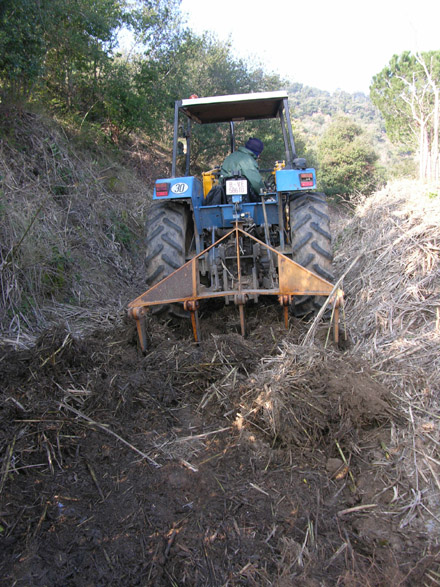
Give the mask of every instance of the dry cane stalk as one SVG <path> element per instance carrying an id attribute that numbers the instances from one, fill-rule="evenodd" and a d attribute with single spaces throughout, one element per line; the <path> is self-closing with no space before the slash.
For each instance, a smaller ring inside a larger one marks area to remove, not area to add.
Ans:
<path id="1" fill-rule="evenodd" d="M 59 405 L 74 413 L 81 418 L 93 425 L 104 431 L 112 436 L 116 438 L 125 445 L 145 459 L 157 468 L 162 466 L 155 461 L 145 453 L 141 451 L 124 439 L 116 433 L 111 430 L 104 425 L 97 422 L 93 420 L 84 414 L 72 407 L 62 402 L 59 402 Z"/>

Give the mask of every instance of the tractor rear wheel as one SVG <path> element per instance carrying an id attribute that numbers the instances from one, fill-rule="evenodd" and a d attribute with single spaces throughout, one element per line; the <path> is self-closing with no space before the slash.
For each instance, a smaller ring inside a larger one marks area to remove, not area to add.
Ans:
<path id="1" fill-rule="evenodd" d="M 290 216 L 292 255 L 292 259 L 303 267 L 307 268 L 328 281 L 333 282 L 332 260 L 333 260 L 329 213 L 325 193 L 305 193 L 290 202 L 289 210 Z M 294 299 L 292 306 L 292 313 L 297 316 L 305 316 L 317 311 L 323 305 L 325 298 L 321 296 L 299 296 Z"/>
<path id="2" fill-rule="evenodd" d="M 146 225 L 146 253 L 145 262 L 147 273 L 147 285 L 151 287 L 179 268 L 185 263 L 187 250 L 189 248 L 188 237 L 190 233 L 190 212 L 187 205 L 173 202 L 154 202 L 150 210 Z M 150 307 L 153 314 L 165 317 L 187 317 L 188 313 L 184 311 L 181 304 L 165 304 Z"/>

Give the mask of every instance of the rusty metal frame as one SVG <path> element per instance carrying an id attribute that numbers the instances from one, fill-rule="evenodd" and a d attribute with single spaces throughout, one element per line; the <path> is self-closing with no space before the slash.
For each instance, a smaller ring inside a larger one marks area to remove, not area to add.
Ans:
<path id="1" fill-rule="evenodd" d="M 338 337 L 339 306 L 343 298 L 343 291 L 335 288 L 331 283 L 295 262 L 278 251 L 242 229 L 242 223 L 235 221 L 235 226 L 229 232 L 175 271 L 153 286 L 130 303 L 128 307 L 129 314 L 136 322 L 141 347 L 144 352 L 147 346 L 147 340 L 144 320 L 146 309 L 150 306 L 183 302 L 185 310 L 190 312 L 195 342 L 200 342 L 200 333 L 197 309 L 201 300 L 220 297 L 233 297 L 235 304 L 239 306 L 241 330 L 245 336 L 244 306 L 249 296 L 270 295 L 277 296 L 284 309 L 284 321 L 287 329 L 288 323 L 288 309 L 291 303 L 292 296 L 310 295 L 315 296 L 332 296 L 331 302 L 334 306 L 334 338 L 337 343 Z M 237 268 L 237 289 L 225 291 L 211 291 L 199 282 L 198 260 L 212 249 L 233 235 L 235 236 Z M 240 235 L 251 239 L 275 255 L 278 260 L 278 286 L 272 289 L 244 288 L 242 281 L 239 243 Z"/>

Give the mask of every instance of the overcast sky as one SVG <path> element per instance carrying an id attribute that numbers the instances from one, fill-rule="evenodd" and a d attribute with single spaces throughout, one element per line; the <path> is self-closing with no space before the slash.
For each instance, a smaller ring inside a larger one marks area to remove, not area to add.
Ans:
<path id="1" fill-rule="evenodd" d="M 253 58 L 262 63 L 267 71 L 274 71 L 293 82 L 297 82 L 331 92 L 338 88 L 351 93 L 359 91 L 368 94 L 372 77 L 383 69 L 394 54 L 399 54 L 406 50 L 417 51 L 440 50 L 440 0 L 371 0 L 361 3 L 354 0 L 279 0 L 275 2 L 250 0 L 182 0 L 181 6 L 182 12 L 187 13 L 187 25 L 198 33 L 208 30 L 213 32 L 221 39 L 231 39 L 237 57 Z"/>

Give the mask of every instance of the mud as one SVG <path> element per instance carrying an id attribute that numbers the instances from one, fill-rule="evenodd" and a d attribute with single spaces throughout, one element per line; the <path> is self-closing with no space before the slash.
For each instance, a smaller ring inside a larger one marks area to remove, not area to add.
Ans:
<path id="1" fill-rule="evenodd" d="M 400 475 L 398 446 L 393 448 L 393 430 L 401 417 L 389 391 L 374 378 L 367 365 L 340 351 L 333 359 L 319 358 L 310 366 L 270 373 L 265 364 L 300 338 L 305 326 L 295 322 L 288 333 L 283 332 L 280 309 L 265 305 L 248 313 L 249 338 L 240 337 L 238 318 L 233 309 L 220 310 L 202 322 L 205 343 L 197 347 L 191 340 L 189 325 L 150 323 L 150 348 L 145 357 L 139 351 L 132 323 L 122 323 L 113 330 L 99 330 L 81 339 L 60 328 L 47 331 L 29 351 L 2 347 L 0 356 L 1 408 L 0 583 L 19 586 L 150 585 L 154 586 L 289 585 L 433 585 L 425 573 L 436 568 L 437 553 L 421 521 L 406 526 L 399 496 L 412 489 Z M 274 428 L 265 404 L 282 399 Z"/>

